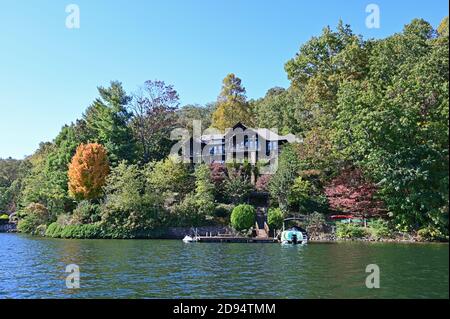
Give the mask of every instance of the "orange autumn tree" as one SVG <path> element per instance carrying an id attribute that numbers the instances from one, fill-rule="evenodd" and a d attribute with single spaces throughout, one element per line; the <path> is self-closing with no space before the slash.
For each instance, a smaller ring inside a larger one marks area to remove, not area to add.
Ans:
<path id="1" fill-rule="evenodd" d="M 69 183 L 68 181 L 69 195 L 78 200 L 98 198 L 101 194 L 102 188 L 104 185 L 109 172 L 109 164 L 106 150 L 102 145 L 95 143 L 91 143 L 87 144 L 80 144 L 77 148 L 76 152 L 69 165 L 68 175 Z"/>

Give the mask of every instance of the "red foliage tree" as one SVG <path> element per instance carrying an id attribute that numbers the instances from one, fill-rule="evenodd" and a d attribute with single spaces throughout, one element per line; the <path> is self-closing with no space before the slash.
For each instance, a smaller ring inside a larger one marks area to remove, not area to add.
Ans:
<path id="1" fill-rule="evenodd" d="M 255 186 L 256 189 L 261 192 L 267 192 L 268 190 L 268 186 L 271 176 L 272 175 L 264 174 L 266 175 L 261 175 L 257 180 Z"/>
<path id="2" fill-rule="evenodd" d="M 212 163 L 210 166 L 211 175 L 211 179 L 213 183 L 214 183 L 216 187 L 221 187 L 227 176 L 227 169 L 225 165 L 220 163 Z"/>
<path id="3" fill-rule="evenodd" d="M 345 169 L 327 185 L 324 190 L 328 200 L 331 209 L 337 212 L 350 213 L 359 217 L 373 217 L 382 215 L 384 213 L 383 204 L 381 201 L 375 198 L 377 188 L 375 184 L 367 180 L 360 169 Z"/>

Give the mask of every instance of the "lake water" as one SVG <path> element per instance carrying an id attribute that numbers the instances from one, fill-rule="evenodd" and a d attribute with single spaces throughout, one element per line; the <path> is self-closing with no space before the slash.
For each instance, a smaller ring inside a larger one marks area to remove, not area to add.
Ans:
<path id="1" fill-rule="evenodd" d="M 65 240 L 30 237 L 17 234 L 0 234 L 0 298 L 449 298 L 449 244 L 336 243 L 324 244 L 313 243 L 300 247 L 284 247 L 278 244 L 250 244 L 210 243 L 185 244 L 180 240 Z M 65 267 L 69 264 L 77 264 L 80 269 L 80 289 L 67 289 L 65 283 Z M 367 264 L 377 264 L 380 269 L 380 289 L 368 289 L 365 285 Z"/>

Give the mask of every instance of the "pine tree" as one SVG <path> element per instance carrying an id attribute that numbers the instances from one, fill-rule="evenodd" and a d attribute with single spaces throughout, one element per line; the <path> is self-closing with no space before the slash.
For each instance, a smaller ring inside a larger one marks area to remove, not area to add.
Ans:
<path id="1" fill-rule="evenodd" d="M 222 90 L 218 98 L 216 111 L 213 113 L 212 126 L 222 131 L 228 128 L 233 127 L 236 123 L 241 122 L 247 125 L 253 125 L 251 109 L 246 99 L 246 90 L 241 84 L 241 79 L 237 77 L 232 73 L 224 77 Z"/>

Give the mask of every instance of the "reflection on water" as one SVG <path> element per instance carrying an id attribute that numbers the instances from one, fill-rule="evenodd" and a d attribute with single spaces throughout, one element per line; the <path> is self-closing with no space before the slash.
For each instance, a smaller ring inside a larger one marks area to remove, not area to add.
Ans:
<path id="1" fill-rule="evenodd" d="M 449 246 L 445 244 L 380 244 L 357 243 L 315 244 L 293 247 L 274 244 L 185 244 L 180 241 L 160 240 L 62 240 L 30 237 L 14 234 L 0 234 L 0 298 L 228 298 L 449 298 L 448 281 L 449 270 L 448 261 Z M 65 284 L 65 266 L 73 263 L 79 265 L 81 274 L 81 289 L 66 289 Z M 365 269 L 368 264 L 377 264 L 381 271 L 381 289 L 369 289 L 365 287 Z"/>

